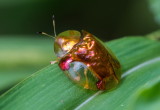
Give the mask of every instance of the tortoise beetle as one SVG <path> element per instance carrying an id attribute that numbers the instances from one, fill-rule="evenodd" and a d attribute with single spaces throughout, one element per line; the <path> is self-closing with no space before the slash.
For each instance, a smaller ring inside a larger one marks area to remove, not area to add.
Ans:
<path id="1" fill-rule="evenodd" d="M 74 30 L 68 30 L 61 33 L 57 36 L 55 30 L 55 23 L 53 19 L 53 24 L 55 36 L 54 39 L 55 39 L 54 44 L 54 51 L 59 60 L 51 62 L 54 63 L 58 61 L 58 64 L 61 70 L 72 80 L 78 84 L 86 89 L 97 90 L 108 90 L 115 87 L 119 82 L 120 81 L 121 73 L 121 67 L 119 62 L 115 55 L 112 52 L 108 47 L 104 46 L 103 42 L 89 32 L 82 30 L 81 32 Z M 51 36 L 43 32 L 39 32 L 42 34 L 49 36 Z"/>
<path id="2" fill-rule="evenodd" d="M 88 32 L 82 30 L 81 34 L 79 31 L 73 30 L 69 30 L 61 33 L 57 36 L 55 38 L 54 47 L 54 51 L 56 55 L 59 59 L 59 67 L 66 73 L 69 78 L 86 89 L 99 90 L 107 90 L 112 88 L 116 86 L 119 82 L 121 74 L 120 65 L 119 61 L 117 59 L 109 48 L 105 47 L 101 41 L 93 35 Z"/>

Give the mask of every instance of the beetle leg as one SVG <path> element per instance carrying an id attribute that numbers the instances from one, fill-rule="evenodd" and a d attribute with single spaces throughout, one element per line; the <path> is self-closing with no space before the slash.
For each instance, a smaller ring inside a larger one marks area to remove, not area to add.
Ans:
<path id="1" fill-rule="evenodd" d="M 50 61 L 50 64 L 54 64 L 58 62 L 59 61 L 54 60 L 56 61 Z"/>
<path id="2" fill-rule="evenodd" d="M 84 88 L 89 89 L 88 80 L 87 73 L 88 69 L 86 68 L 84 69 L 84 73 L 86 80 L 86 82 Z"/>
<path id="3" fill-rule="evenodd" d="M 50 64 L 55 64 L 57 62 L 55 61 L 50 61 Z"/>

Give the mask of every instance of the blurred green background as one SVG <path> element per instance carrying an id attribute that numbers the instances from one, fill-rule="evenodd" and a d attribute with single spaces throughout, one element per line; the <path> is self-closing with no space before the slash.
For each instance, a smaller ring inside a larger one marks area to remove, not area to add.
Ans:
<path id="1" fill-rule="evenodd" d="M 159 28 L 159 26 L 155 21 L 155 19 L 151 10 L 150 3 L 148 0 L 103 0 L 99 1 L 95 0 L 0 0 L 0 35 L 36 35 L 36 31 L 44 31 L 48 33 L 53 33 L 52 22 L 52 15 L 54 14 L 56 18 L 56 27 L 57 33 L 70 29 L 75 29 L 79 30 L 83 29 L 88 31 L 96 35 L 104 40 L 111 39 L 117 37 L 121 37 L 127 35 L 143 35 L 151 32 Z M 156 0 L 149 0 L 154 1 Z"/>
<path id="2" fill-rule="evenodd" d="M 34 72 L 48 65 L 50 61 L 55 59 L 53 48 L 53 39 L 45 37 L 36 34 L 36 32 L 43 31 L 53 35 L 52 16 L 54 13 L 56 20 L 56 29 L 57 33 L 67 30 L 72 29 L 80 30 L 84 29 L 92 33 L 104 41 L 106 41 L 121 37 L 128 35 L 145 35 L 156 30 L 160 29 L 160 0 L 100 0 L 102 1 L 94 0 L 0 0 L 0 92 L 2 93 L 15 84 Z"/>

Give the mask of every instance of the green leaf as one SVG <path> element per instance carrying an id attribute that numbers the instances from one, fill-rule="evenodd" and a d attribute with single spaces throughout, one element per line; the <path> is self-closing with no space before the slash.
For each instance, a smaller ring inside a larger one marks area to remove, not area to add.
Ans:
<path id="1" fill-rule="evenodd" d="M 28 36 L 4 36 L 1 35 L 0 38 L 0 94 L 4 92 L 4 91 L 20 81 L 25 78 L 29 75 L 35 72 L 41 68 L 47 66 L 52 59 L 53 53 L 53 40 L 49 39 L 46 37 L 35 36 L 31 37 L 31 35 L 28 39 Z"/>
<path id="2" fill-rule="evenodd" d="M 149 5 L 152 12 L 154 16 L 156 22 L 160 24 L 160 0 L 147 0 L 149 1 Z"/>
<path id="3" fill-rule="evenodd" d="M 115 90 L 102 92 L 103 91 L 96 91 L 86 90 L 78 86 L 71 82 L 59 68 L 57 64 L 51 65 L 33 74 L 29 77 L 11 89 L 0 97 L 0 109 L 3 110 L 41 110 L 64 109 L 98 109 L 119 110 L 123 110 L 128 108 L 132 105 L 131 103 L 132 101 L 134 105 L 134 99 L 135 101 L 134 95 L 141 89 L 147 87 L 149 83 L 154 81 L 157 82 L 160 80 L 160 73 L 159 75 L 160 67 L 159 69 L 160 63 L 160 43 L 156 41 L 153 41 L 149 39 L 136 36 L 138 37 L 129 37 L 123 38 L 116 40 L 114 40 L 106 44 L 116 55 L 120 61 L 122 66 L 122 79 L 120 84 Z M 158 109 L 160 106 L 156 105 Z"/>
<path id="4" fill-rule="evenodd" d="M 160 30 L 156 31 L 152 33 L 147 35 L 146 37 L 150 38 L 148 39 L 156 40 L 160 40 Z"/>
<path id="5" fill-rule="evenodd" d="M 160 80 L 157 78 L 156 78 L 154 79 L 148 83 L 144 85 L 146 86 L 143 87 L 139 89 L 141 90 L 137 90 L 139 91 L 134 95 L 135 99 L 134 101 L 133 99 L 133 103 L 130 104 L 133 104 L 129 107 L 133 109 L 131 110 L 143 110 L 141 109 L 145 108 L 145 110 L 157 110 L 158 107 L 159 109 L 160 99 Z"/>

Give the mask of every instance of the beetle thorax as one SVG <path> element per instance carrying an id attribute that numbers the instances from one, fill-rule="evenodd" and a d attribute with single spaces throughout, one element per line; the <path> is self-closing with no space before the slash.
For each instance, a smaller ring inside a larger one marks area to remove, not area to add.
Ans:
<path id="1" fill-rule="evenodd" d="M 80 40 L 80 33 L 77 31 L 70 30 L 70 31 L 66 31 L 59 34 L 55 39 L 54 47 L 54 51 L 58 58 L 59 56 L 60 58 L 64 56 L 66 54 L 72 49 L 74 45 L 78 43 Z M 68 34 L 65 33 L 67 32 Z"/>

